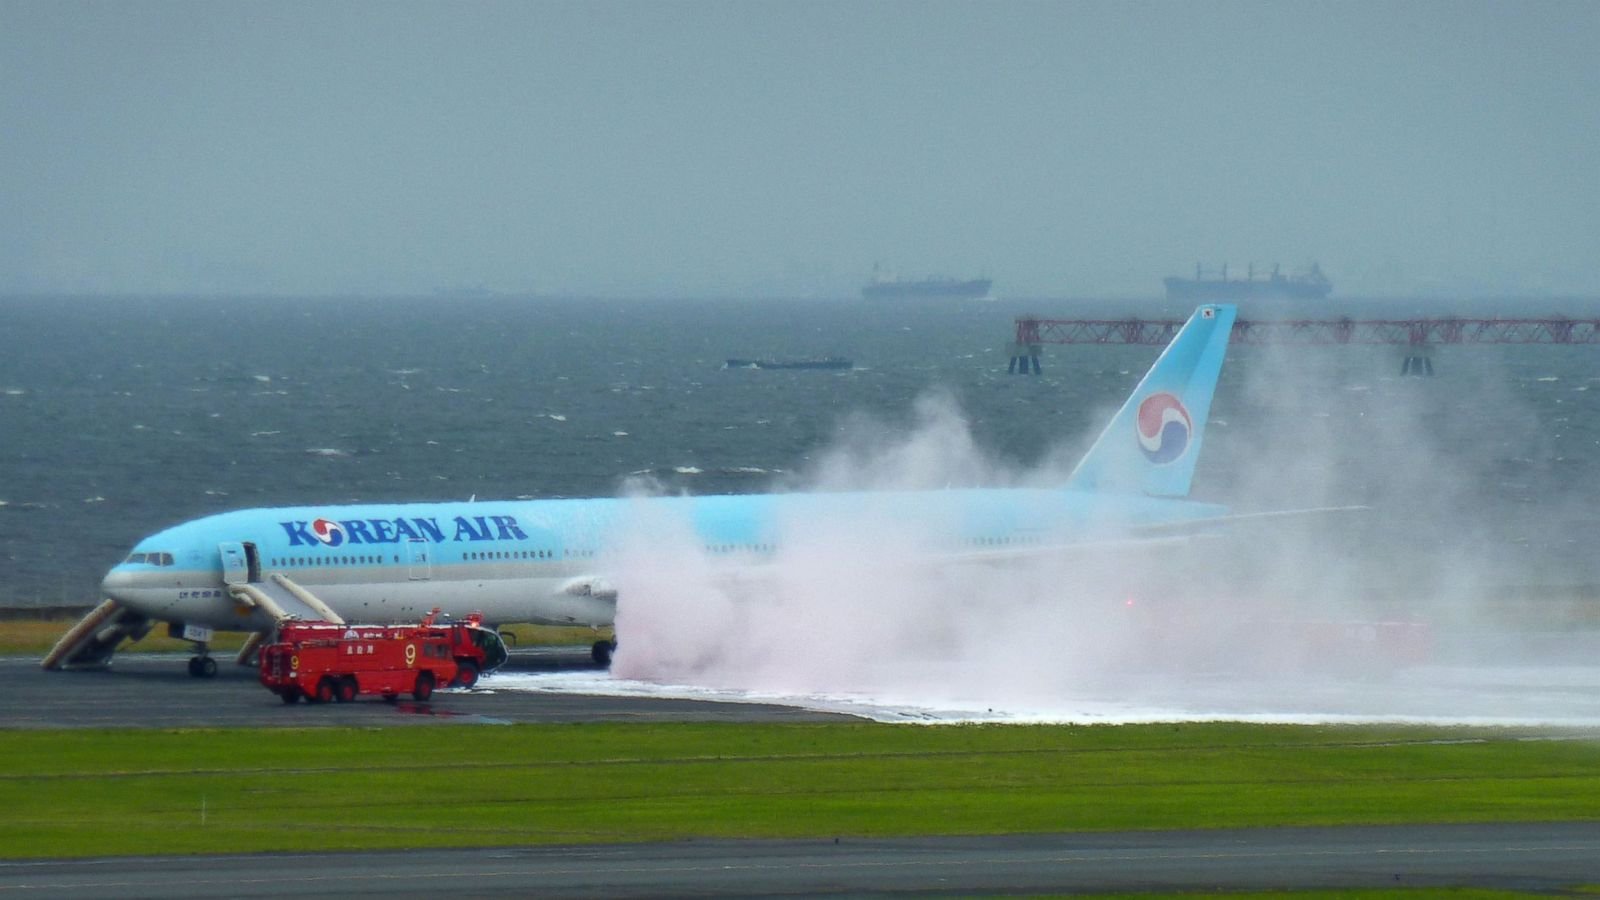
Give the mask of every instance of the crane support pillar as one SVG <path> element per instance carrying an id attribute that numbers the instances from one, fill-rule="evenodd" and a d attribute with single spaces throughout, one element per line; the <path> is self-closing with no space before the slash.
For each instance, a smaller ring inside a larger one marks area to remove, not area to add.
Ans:
<path id="1" fill-rule="evenodd" d="M 1011 346 L 1008 373 L 1013 374 L 1025 375 L 1032 374 L 1036 375 L 1041 374 L 1042 370 L 1039 358 L 1042 346 L 1035 344 L 1029 345 L 1015 344 Z"/>
<path id="2" fill-rule="evenodd" d="M 1425 377 L 1434 375 L 1434 369 L 1431 356 L 1416 352 L 1416 347 L 1406 355 L 1402 364 L 1401 372 L 1402 376 L 1414 376 Z"/>

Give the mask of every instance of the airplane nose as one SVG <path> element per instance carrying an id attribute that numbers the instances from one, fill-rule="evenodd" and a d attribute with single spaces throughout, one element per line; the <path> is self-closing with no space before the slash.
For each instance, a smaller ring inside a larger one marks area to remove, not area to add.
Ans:
<path id="1" fill-rule="evenodd" d="M 101 591 L 104 596 L 124 602 L 127 598 L 127 591 L 134 586 L 134 580 L 131 572 L 115 568 L 108 572 L 101 582 Z"/>

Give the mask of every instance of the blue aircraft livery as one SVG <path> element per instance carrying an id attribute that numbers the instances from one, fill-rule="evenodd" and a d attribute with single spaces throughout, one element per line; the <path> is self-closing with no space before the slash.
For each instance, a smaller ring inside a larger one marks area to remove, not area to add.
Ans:
<path id="1" fill-rule="evenodd" d="M 1029 555 L 1058 554 L 1091 543 L 1162 539 L 1231 517 L 1226 507 L 1186 500 L 1235 315 L 1232 305 L 1202 305 L 1171 341 L 1061 487 L 530 500 L 262 508 L 218 513 L 164 529 L 144 539 L 101 582 L 108 601 L 72 630 L 45 661 L 47 666 L 104 664 L 125 637 L 144 634 L 157 620 L 201 636 L 213 629 L 271 632 L 284 614 L 372 623 L 415 621 L 436 605 L 452 616 L 481 612 L 485 622 L 611 625 L 618 601 L 614 551 L 642 538 L 669 553 L 699 553 L 740 580 L 791 543 L 876 521 L 914 524 L 921 555 L 930 565 L 978 560 L 988 563 Z"/>
<path id="2" fill-rule="evenodd" d="M 337 520 L 320 516 L 310 521 L 283 521 L 278 523 L 288 536 L 290 546 L 317 546 L 337 547 L 348 544 L 395 544 L 406 540 L 438 543 L 467 541 L 528 540 L 528 536 L 519 526 L 514 515 L 472 516 L 457 516 L 443 526 L 437 517 L 362 518 Z"/>
<path id="3" fill-rule="evenodd" d="M 1139 444 L 1147 459 L 1158 465 L 1167 465 L 1182 456 L 1188 446 L 1192 427 L 1192 420 L 1180 400 L 1171 394 L 1163 392 L 1150 395 L 1140 405 L 1137 418 L 1137 435 Z"/>
<path id="4" fill-rule="evenodd" d="M 1177 334 L 1069 477 L 1068 487 L 1097 492 L 1179 498 L 1189 494 L 1210 405 L 1231 334 L 1236 311 L 1233 306 L 1201 306 Z"/>

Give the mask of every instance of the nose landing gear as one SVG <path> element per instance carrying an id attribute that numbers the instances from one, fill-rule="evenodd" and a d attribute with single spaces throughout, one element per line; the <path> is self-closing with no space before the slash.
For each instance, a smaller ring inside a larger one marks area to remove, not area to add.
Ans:
<path id="1" fill-rule="evenodd" d="M 199 643 L 197 649 L 198 655 L 188 660 L 188 672 L 191 677 L 202 678 L 211 678 L 216 676 L 218 670 L 216 660 L 208 655 L 205 643 Z"/>
<path id="2" fill-rule="evenodd" d="M 195 647 L 196 655 L 188 661 L 188 673 L 193 678 L 211 678 L 216 676 L 218 669 L 216 661 L 209 655 L 208 643 L 213 634 L 212 628 L 194 625 L 182 625 L 178 623 L 169 623 L 168 630 L 169 636 L 191 642 Z"/>

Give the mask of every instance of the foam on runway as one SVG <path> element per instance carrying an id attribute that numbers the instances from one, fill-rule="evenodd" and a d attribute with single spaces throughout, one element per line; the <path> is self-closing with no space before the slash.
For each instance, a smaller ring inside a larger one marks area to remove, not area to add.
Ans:
<path id="1" fill-rule="evenodd" d="M 1116 683 L 1089 684 L 1055 697 L 967 694 L 787 693 L 627 680 L 601 672 L 521 673 L 496 674 L 482 681 L 483 689 L 784 705 L 817 711 L 849 714 L 880 722 L 1062 724 L 1123 724 L 1214 721 L 1289 724 L 1410 723 L 1434 725 L 1600 727 L 1600 666 L 1427 666 L 1404 670 L 1380 678 L 1347 680 L 1274 678 L 1268 692 L 1260 679 L 1223 674 L 1175 680 L 1122 678 Z M 929 683 L 950 684 L 948 676 Z"/>

